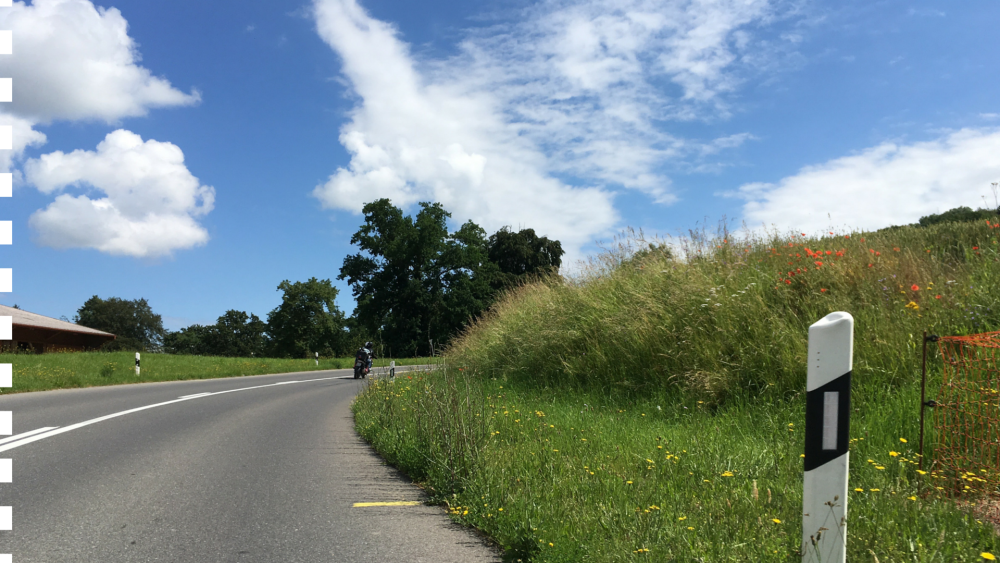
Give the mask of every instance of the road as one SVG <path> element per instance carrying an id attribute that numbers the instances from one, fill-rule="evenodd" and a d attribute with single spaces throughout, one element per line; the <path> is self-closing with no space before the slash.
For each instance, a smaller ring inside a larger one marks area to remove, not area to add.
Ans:
<path id="1" fill-rule="evenodd" d="M 350 402 L 365 382 L 352 379 L 350 369 L 208 380 L 137 384 L 0 396 L 0 409 L 13 411 L 14 439 L 0 443 L 0 457 L 13 459 L 13 483 L 0 485 L 0 505 L 12 507 L 13 530 L 0 532 L 0 554 L 13 554 L 13 563 L 150 562 L 192 563 L 445 562 L 499 561 L 497 554 L 472 532 L 450 522 L 443 508 L 425 505 L 423 492 L 383 462 L 354 431 Z M 15 437 L 47 426 L 56 428 L 30 442 Z M 354 507 L 355 503 L 411 501 L 409 505 Z M 97 418 L 152 405 L 159 405 L 78 426 Z"/>

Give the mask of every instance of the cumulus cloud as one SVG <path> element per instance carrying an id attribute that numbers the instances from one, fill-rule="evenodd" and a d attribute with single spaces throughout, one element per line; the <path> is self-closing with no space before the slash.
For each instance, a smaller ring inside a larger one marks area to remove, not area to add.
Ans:
<path id="1" fill-rule="evenodd" d="M 200 98 L 197 92 L 186 94 L 172 87 L 166 79 L 154 76 L 149 70 L 139 65 L 140 56 L 134 41 L 127 33 L 127 22 L 116 8 L 97 8 L 88 0 L 36 0 L 30 5 L 16 1 L 12 7 L 0 11 L 0 29 L 13 30 L 13 56 L 0 58 L 0 76 L 14 77 L 14 97 L 9 110 L 14 115 L 38 124 L 58 120 L 79 120 L 94 119 L 112 123 L 121 118 L 145 115 L 152 108 L 195 104 Z"/>
<path id="2" fill-rule="evenodd" d="M 356 0 L 314 0 L 313 13 L 319 34 L 343 60 L 343 72 L 359 100 L 339 138 L 352 157 L 349 165 L 338 169 L 312 193 L 327 207 L 358 211 L 365 202 L 387 196 L 400 206 L 423 200 L 440 201 L 460 219 L 471 219 L 491 230 L 507 224 L 531 226 L 574 249 L 609 231 L 619 219 L 612 200 L 615 189 L 638 189 L 659 204 L 676 200 L 664 170 L 668 165 L 731 148 L 752 137 L 744 132 L 706 143 L 679 138 L 664 131 L 662 124 L 670 120 L 713 119 L 729 112 L 725 98 L 757 63 L 743 60 L 757 43 L 750 29 L 774 18 L 775 7 L 767 0 L 617 0 L 547 1 L 525 11 L 518 23 L 470 32 L 457 55 L 441 61 L 416 58 L 391 24 L 370 17 Z"/>
<path id="3" fill-rule="evenodd" d="M 186 168 L 182 151 L 171 143 L 148 140 L 144 142 L 138 134 L 119 129 L 107 135 L 94 151 L 76 150 L 68 154 L 58 151 L 27 161 L 24 167 L 26 179 L 45 194 L 59 194 L 48 207 L 33 214 L 29 221 L 40 244 L 60 248 L 91 248 L 111 254 L 144 257 L 168 256 L 172 251 L 201 245 L 208 241 L 208 233 L 195 219 L 210 212 L 214 203 L 214 188 L 202 185 Z M 63 193 L 74 187 L 83 194 Z"/>
<path id="4" fill-rule="evenodd" d="M 907 144 L 885 143 L 853 155 L 837 158 L 822 164 L 807 167 L 775 183 L 751 183 L 739 187 L 739 195 L 747 199 L 744 209 L 745 219 L 750 226 L 762 224 L 783 229 L 824 230 L 830 226 L 854 229 L 877 229 L 888 225 L 913 223 L 921 217 L 960 206 L 978 207 L 995 205 L 990 184 L 1000 181 L 1000 129 L 964 129 L 932 141 Z"/>
<path id="5" fill-rule="evenodd" d="M 93 248 L 107 253 L 139 257 L 168 255 L 174 250 L 204 244 L 209 235 L 194 218 L 210 211 L 215 191 L 200 184 L 184 166 L 182 150 L 169 143 L 145 142 L 136 134 L 121 129 L 109 134 L 94 153 L 80 150 L 65 154 L 59 151 L 26 161 L 23 172 L 15 169 L 27 147 L 45 145 L 46 136 L 34 128 L 57 120 L 70 121 L 96 120 L 111 124 L 123 118 L 146 115 L 151 108 L 193 105 L 200 100 L 199 92 L 184 93 L 139 64 L 141 57 L 120 12 L 114 8 L 98 8 L 88 0 L 36 0 L 30 5 L 20 2 L 0 11 L 0 29 L 13 30 L 13 56 L 0 57 L 0 76 L 13 76 L 13 102 L 6 104 L 0 113 L 0 125 L 13 125 L 14 151 L 0 151 L 0 171 L 13 171 L 18 184 L 23 178 L 44 193 L 58 195 L 48 207 L 33 214 L 29 222 L 40 244 L 60 248 Z M 88 193 L 75 195 L 63 192 L 68 186 L 89 187 Z M 94 192 L 103 192 L 105 197 L 90 199 Z"/>

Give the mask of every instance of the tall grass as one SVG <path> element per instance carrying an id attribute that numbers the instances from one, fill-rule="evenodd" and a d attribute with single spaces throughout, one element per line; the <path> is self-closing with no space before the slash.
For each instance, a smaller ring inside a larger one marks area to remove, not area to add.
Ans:
<path id="1" fill-rule="evenodd" d="M 135 352 L 67 352 L 39 354 L 0 354 L 0 363 L 11 363 L 13 367 L 13 388 L 0 390 L 4 394 L 35 391 L 146 382 L 213 378 L 349 368 L 353 366 L 353 358 L 321 358 L 318 365 L 311 359 L 239 358 L 145 353 L 141 355 L 140 376 L 135 375 Z M 425 358 L 395 360 L 398 365 L 418 365 L 432 363 L 437 360 Z M 377 359 L 373 366 L 387 366 L 392 359 Z"/>
<path id="2" fill-rule="evenodd" d="M 849 561 L 980 561 L 982 552 L 1000 553 L 1000 542 L 988 522 L 937 493 L 937 482 L 917 472 L 920 337 L 923 331 L 958 334 L 1000 329 L 995 293 L 1000 272 L 995 230 L 984 222 L 833 236 L 816 240 L 801 236 L 735 239 L 728 233 L 684 242 L 685 260 L 671 258 L 661 246 L 606 253 L 585 275 L 565 283 L 555 279 L 525 287 L 509 295 L 448 351 L 446 370 L 372 385 L 355 402 L 357 428 L 388 460 L 422 482 L 456 519 L 483 530 L 501 544 L 512 561 L 744 561 L 799 560 L 806 338 L 808 326 L 829 312 L 845 309 L 856 318 L 848 539 Z"/>

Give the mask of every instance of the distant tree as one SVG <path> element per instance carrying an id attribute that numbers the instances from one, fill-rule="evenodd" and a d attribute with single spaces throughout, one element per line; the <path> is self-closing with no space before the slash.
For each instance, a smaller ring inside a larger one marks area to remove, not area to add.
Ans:
<path id="1" fill-rule="evenodd" d="M 262 356 L 265 350 L 267 325 L 256 315 L 234 310 L 229 310 L 223 315 L 219 317 L 216 323 L 207 334 L 207 343 L 212 355 L 239 357 Z"/>
<path id="2" fill-rule="evenodd" d="M 559 241 L 537 236 L 533 229 L 524 229 L 514 233 L 507 226 L 490 236 L 488 244 L 488 259 L 497 265 L 499 272 L 492 281 L 494 290 L 519 285 L 530 279 L 546 274 L 557 272 L 561 264 L 561 258 L 564 252 Z"/>
<path id="3" fill-rule="evenodd" d="M 1000 209 L 995 210 L 989 209 L 982 209 L 974 210 L 969 207 L 962 207 L 954 208 L 939 214 L 933 214 L 919 218 L 919 226 L 926 227 L 936 224 L 948 222 L 962 222 L 983 220 L 987 219 L 996 220 Z"/>
<path id="4" fill-rule="evenodd" d="M 194 324 L 176 331 L 167 333 L 164 338 L 164 350 L 169 353 L 176 354 L 199 355 L 213 355 L 210 345 L 211 334 L 216 327 L 209 325 L 209 326 Z"/>
<path id="5" fill-rule="evenodd" d="M 115 334 L 118 339 L 107 343 L 102 348 L 107 349 L 147 351 L 160 351 L 165 333 L 160 315 L 153 313 L 146 299 L 127 300 L 115 297 L 104 300 L 95 295 L 86 301 L 73 320 L 77 324 Z"/>
<path id="6" fill-rule="evenodd" d="M 416 217 L 406 216 L 386 198 L 364 205 L 365 222 L 350 240 L 363 252 L 345 258 L 338 278 L 347 280 L 357 301 L 355 313 L 358 327 L 370 334 L 378 334 L 383 344 L 395 354 L 421 355 L 430 353 L 430 339 L 439 344 L 446 341 L 490 304 L 493 292 L 488 282 L 496 267 L 489 262 L 485 232 L 473 222 L 466 222 L 457 232 L 449 233 L 446 222 L 450 215 L 440 204 L 423 202 Z"/>
<path id="7" fill-rule="evenodd" d="M 276 288 L 283 293 L 282 303 L 268 314 L 267 331 L 270 338 L 271 352 L 277 356 L 286 357 L 303 357 L 314 352 L 329 355 L 343 353 L 346 343 L 345 316 L 336 306 L 335 301 L 338 292 L 329 279 L 321 280 L 311 278 L 306 282 L 294 282 L 284 281 Z"/>

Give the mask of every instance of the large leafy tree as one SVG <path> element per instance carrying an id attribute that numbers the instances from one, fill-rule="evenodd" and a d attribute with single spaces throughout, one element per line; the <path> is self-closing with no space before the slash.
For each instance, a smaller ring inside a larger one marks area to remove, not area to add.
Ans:
<path id="1" fill-rule="evenodd" d="M 239 357 L 262 356 L 266 351 L 267 340 L 266 335 L 267 325 L 255 315 L 235 310 L 230 310 L 219 317 L 215 325 L 192 325 L 166 335 L 164 339 L 164 347 L 167 352 L 181 354 L 204 355 Z"/>
<path id="2" fill-rule="evenodd" d="M 450 215 L 439 203 L 422 203 L 416 217 L 406 216 L 387 199 L 380 199 L 363 207 L 365 222 L 350 240 L 363 252 L 345 258 L 338 279 L 347 280 L 357 301 L 356 324 L 370 334 L 376 334 L 392 354 L 427 354 L 430 350 L 430 341 L 446 342 L 472 318 L 489 305 L 493 293 L 489 280 L 496 267 L 488 261 L 485 231 L 470 220 L 454 233 L 448 233 L 447 222 Z"/>
<path id="3" fill-rule="evenodd" d="M 492 279 L 492 285 L 496 290 L 521 284 L 533 278 L 558 271 L 564 252 L 559 241 L 537 236 L 534 230 L 530 228 L 514 232 L 506 226 L 490 236 L 488 243 L 488 257 L 491 262 L 495 263 L 499 271 Z"/>
<path id="4" fill-rule="evenodd" d="M 344 314 L 336 307 L 335 300 L 338 292 L 329 279 L 321 280 L 311 277 L 308 281 L 291 283 L 287 280 L 280 283 L 277 289 L 283 292 L 282 303 L 268 314 L 267 332 L 270 337 L 272 353 L 278 356 L 289 357 L 304 357 L 314 352 L 318 352 L 324 355 L 343 353 L 346 342 L 345 319 Z"/>
<path id="5" fill-rule="evenodd" d="M 161 349 L 165 332 L 163 326 L 161 316 L 153 312 L 146 299 L 127 300 L 115 297 L 104 300 L 95 295 L 86 301 L 77 313 L 73 321 L 80 325 L 115 334 L 117 339 L 104 345 L 108 349 L 124 349 L 142 351 L 157 351 Z"/>

